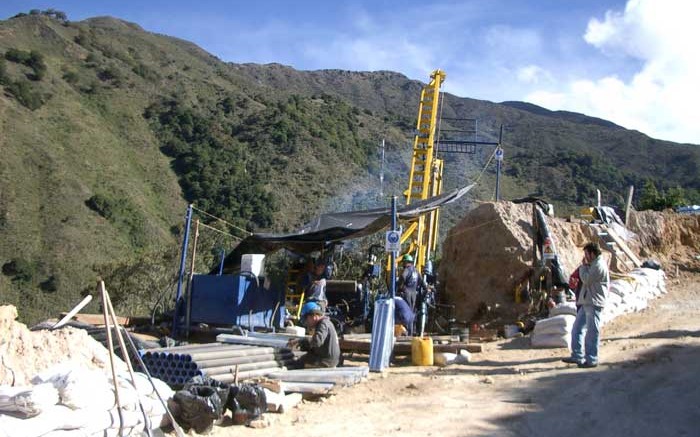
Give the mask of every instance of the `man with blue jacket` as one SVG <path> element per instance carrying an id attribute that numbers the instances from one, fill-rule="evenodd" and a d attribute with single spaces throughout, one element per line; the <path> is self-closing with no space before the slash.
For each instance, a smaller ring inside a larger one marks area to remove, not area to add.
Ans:
<path id="1" fill-rule="evenodd" d="M 592 368 L 598 366 L 598 354 L 602 311 L 605 305 L 609 286 L 609 271 L 598 244 L 590 242 L 584 246 L 584 257 L 578 273 L 582 284 L 577 303 L 582 308 L 577 314 L 572 330 L 572 347 L 571 356 L 561 360 L 567 363 L 575 364 L 583 368 Z"/>

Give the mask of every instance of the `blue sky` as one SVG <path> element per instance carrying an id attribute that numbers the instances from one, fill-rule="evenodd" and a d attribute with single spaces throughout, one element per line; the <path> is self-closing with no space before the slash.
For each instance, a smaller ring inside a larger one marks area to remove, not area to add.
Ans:
<path id="1" fill-rule="evenodd" d="M 660 139 L 700 144 L 700 120 L 695 108 L 700 99 L 700 53 L 689 44 L 700 40 L 700 0 L 562 0 L 396 1 L 277 1 L 259 0 L 255 2 L 193 0 L 149 1 L 26 1 L 5 0 L 0 3 L 0 17 L 5 18 L 33 8 L 63 10 L 72 21 L 105 14 L 134 22 L 147 30 L 190 40 L 223 60 L 233 62 L 281 63 L 303 70 L 334 68 L 359 71 L 392 70 L 425 82 L 433 69 L 442 68 L 448 75 L 443 89 L 456 95 L 493 101 L 524 100 L 553 110 L 564 109 L 600 117 Z"/>

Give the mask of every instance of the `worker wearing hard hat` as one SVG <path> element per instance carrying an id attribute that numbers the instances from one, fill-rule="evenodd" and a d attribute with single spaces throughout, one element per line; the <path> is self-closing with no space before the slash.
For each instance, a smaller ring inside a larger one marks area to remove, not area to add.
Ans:
<path id="1" fill-rule="evenodd" d="M 416 269 L 413 263 L 413 257 L 409 254 L 402 256 L 403 270 L 398 280 L 397 289 L 400 296 L 406 301 L 413 312 L 415 313 L 417 296 L 419 287 L 425 287 L 425 285 L 422 277 Z"/>
<path id="2" fill-rule="evenodd" d="M 324 313 L 320 305 L 316 302 L 307 302 L 302 307 L 301 317 L 305 325 L 308 329 L 313 331 L 311 338 L 297 339 L 293 339 L 288 342 L 289 347 L 299 346 L 300 350 L 307 351 L 307 354 L 301 357 L 299 361 L 304 367 L 320 367 L 333 368 L 338 366 L 340 359 L 340 349 L 337 335 L 334 327 L 330 320 Z"/>

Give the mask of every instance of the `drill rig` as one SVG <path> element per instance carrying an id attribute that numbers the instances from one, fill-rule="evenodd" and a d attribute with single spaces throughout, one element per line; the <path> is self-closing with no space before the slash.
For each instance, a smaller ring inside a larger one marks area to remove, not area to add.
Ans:
<path id="1" fill-rule="evenodd" d="M 413 150 L 408 187 L 404 194 L 407 206 L 414 201 L 423 200 L 440 195 L 442 191 L 443 160 L 437 158 L 435 144 L 440 98 L 440 88 L 446 77 L 445 73 L 439 69 L 432 72 L 430 76 L 431 80 L 421 91 L 416 130 L 413 145 Z M 423 272 L 437 246 L 437 242 L 439 218 L 439 208 L 420 216 L 417 220 L 410 223 L 401 236 L 401 244 L 408 243 L 407 249 L 402 254 L 412 254 L 415 260 L 415 265 L 418 272 Z"/>

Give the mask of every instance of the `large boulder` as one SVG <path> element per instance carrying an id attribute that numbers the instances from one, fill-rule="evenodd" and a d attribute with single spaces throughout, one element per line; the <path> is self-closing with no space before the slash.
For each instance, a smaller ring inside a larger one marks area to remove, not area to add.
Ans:
<path id="1" fill-rule="evenodd" d="M 516 204 L 509 202 L 489 203 L 481 204 L 469 213 L 455 226 L 450 230 L 444 242 L 440 270 L 442 299 L 455 305 L 455 315 L 458 320 L 470 320 L 482 304 L 493 306 L 498 305 L 503 316 L 515 318 L 523 308 L 515 305 L 514 286 L 527 276 L 533 260 L 533 204 Z M 586 223 L 570 223 L 563 219 L 547 217 L 548 224 L 563 271 L 566 277 L 576 268 L 582 257 L 582 248 L 588 241 L 595 240 L 594 232 Z"/>
<path id="2" fill-rule="evenodd" d="M 455 315 L 458 320 L 471 320 L 481 305 L 485 304 L 493 308 L 497 305 L 505 319 L 515 320 L 518 314 L 528 308 L 515 305 L 514 286 L 527 275 L 533 261 L 533 204 L 514 204 L 510 202 L 487 202 L 472 210 L 456 225 L 450 230 L 444 242 L 442 259 L 439 269 L 441 299 L 455 306 Z M 672 212 L 634 211 L 630 214 L 629 233 L 624 228 L 617 232 L 626 234 L 625 241 L 630 250 L 642 260 L 650 258 L 658 259 L 667 271 L 700 271 L 700 215 L 685 215 Z M 547 224 L 550 230 L 564 275 L 568 277 L 579 264 L 583 255 L 582 248 L 589 241 L 600 242 L 595 230 L 587 221 L 547 217 Z M 630 268 L 610 252 L 603 252 L 612 272 L 625 272 Z"/>

